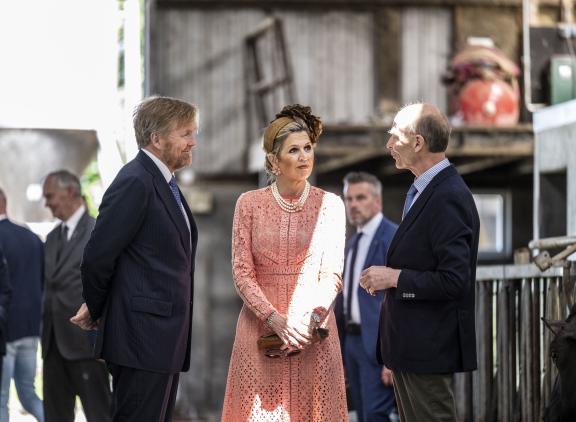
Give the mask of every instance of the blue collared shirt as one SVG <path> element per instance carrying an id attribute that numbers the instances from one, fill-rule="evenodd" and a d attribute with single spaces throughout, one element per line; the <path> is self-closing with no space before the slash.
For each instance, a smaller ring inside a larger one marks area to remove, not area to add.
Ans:
<path id="1" fill-rule="evenodd" d="M 418 177 L 415 178 L 413 183 L 415 188 L 416 188 L 417 192 L 410 206 L 411 207 L 425 189 L 436 175 L 446 168 L 450 166 L 451 164 L 447 158 L 445 158 L 427 170 Z"/>

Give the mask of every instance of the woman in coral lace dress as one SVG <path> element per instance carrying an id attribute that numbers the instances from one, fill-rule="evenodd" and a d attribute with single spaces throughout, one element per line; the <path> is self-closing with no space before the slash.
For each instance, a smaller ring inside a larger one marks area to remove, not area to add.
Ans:
<path id="1" fill-rule="evenodd" d="M 223 422 L 275 422 L 348 421 L 342 363 L 332 303 L 342 284 L 341 277 L 345 236 L 345 215 L 342 201 L 335 195 L 311 186 L 307 180 L 313 170 L 314 148 L 322 129 L 320 120 L 311 114 L 309 107 L 294 105 L 285 107 L 267 127 L 264 134 L 267 171 L 275 176 L 275 182 L 269 187 L 245 193 L 238 199 L 234 216 L 232 254 L 233 276 L 235 286 L 244 303 L 239 316 L 229 370 L 222 418 Z M 275 333 L 281 340 L 282 346 L 274 354 L 258 349 L 257 342 L 261 336 Z M 316 327 L 329 329 L 328 337 L 319 342 L 313 334 Z"/>

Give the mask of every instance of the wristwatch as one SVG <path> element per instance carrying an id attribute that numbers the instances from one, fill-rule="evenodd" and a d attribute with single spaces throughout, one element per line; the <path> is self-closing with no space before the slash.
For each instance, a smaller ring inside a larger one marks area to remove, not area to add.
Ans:
<path id="1" fill-rule="evenodd" d="M 311 319 L 315 324 L 319 324 L 321 321 L 320 315 L 318 313 L 314 312 L 312 312 L 311 315 Z"/>

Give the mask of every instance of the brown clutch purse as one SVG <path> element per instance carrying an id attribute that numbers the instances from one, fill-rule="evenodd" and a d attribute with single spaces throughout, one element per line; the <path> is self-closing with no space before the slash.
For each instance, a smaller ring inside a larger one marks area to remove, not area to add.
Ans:
<path id="1" fill-rule="evenodd" d="M 283 343 L 279 336 L 275 334 L 265 335 L 260 337 L 257 341 L 258 349 L 265 351 L 265 355 L 269 357 L 279 357 L 283 355 L 283 352 L 279 349 L 282 347 Z M 329 330 L 326 328 L 315 328 L 312 332 L 312 343 L 320 342 L 327 338 L 329 334 Z M 299 350 L 292 350 L 288 355 L 296 354 L 300 352 Z"/>

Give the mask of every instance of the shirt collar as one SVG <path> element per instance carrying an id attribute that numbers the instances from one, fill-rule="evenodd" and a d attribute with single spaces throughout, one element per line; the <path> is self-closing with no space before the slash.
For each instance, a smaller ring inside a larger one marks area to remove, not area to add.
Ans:
<path id="1" fill-rule="evenodd" d="M 369 237 L 373 237 L 379 226 L 383 218 L 383 213 L 379 212 L 366 223 L 359 232 L 362 232 L 365 236 Z"/>
<path id="2" fill-rule="evenodd" d="M 83 215 L 86 210 L 85 206 L 81 205 L 72 215 L 72 216 L 67 219 L 69 220 L 64 221 L 63 224 L 65 224 L 68 228 L 68 237 L 70 238 L 71 235 L 74 231 L 79 221 Z"/>
<path id="3" fill-rule="evenodd" d="M 173 175 L 168 168 L 165 163 L 149 151 L 143 148 L 141 150 L 149 156 L 159 169 L 161 172 L 167 183 L 169 183 L 173 176 Z"/>
<path id="4" fill-rule="evenodd" d="M 7 215 L 5 214 L 0 214 L 0 221 L 7 219 Z"/>
<path id="5" fill-rule="evenodd" d="M 439 173 L 445 168 L 450 166 L 450 161 L 446 158 L 445 158 L 427 170 L 419 176 L 415 178 L 413 183 L 415 188 L 417 189 L 418 193 L 421 193 L 438 173 Z"/>

